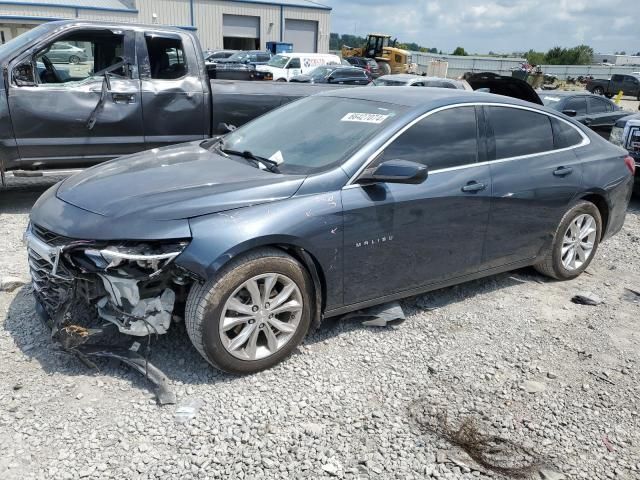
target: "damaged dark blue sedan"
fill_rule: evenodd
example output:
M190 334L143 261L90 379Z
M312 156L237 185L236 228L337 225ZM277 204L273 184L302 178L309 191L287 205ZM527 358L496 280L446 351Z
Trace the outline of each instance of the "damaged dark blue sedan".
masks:
M571 279L582 273L593 259L600 242L621 230L632 189L634 165L627 153L566 116L540 106L500 96L456 90L382 87L348 89L323 93L294 102L261 117L223 137L144 152L95 166L54 186L35 203L26 236L37 307L67 348L74 349L108 326L134 338L171 333L172 324L183 319L195 348L214 366L234 374L263 370L283 360L303 339L311 327L325 318L531 264L553 279Z

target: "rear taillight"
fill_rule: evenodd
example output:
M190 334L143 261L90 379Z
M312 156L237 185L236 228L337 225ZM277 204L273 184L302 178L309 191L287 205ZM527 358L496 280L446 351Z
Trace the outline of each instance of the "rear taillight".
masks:
M636 168L634 159L630 156L626 156L624 159L625 164L630 171L633 176L635 173L635 168Z

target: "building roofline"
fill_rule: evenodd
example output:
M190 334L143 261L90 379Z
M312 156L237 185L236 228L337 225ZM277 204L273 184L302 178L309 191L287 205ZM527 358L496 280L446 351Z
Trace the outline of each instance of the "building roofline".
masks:
M227 1L239 3L246 3L258 5L269 5L282 7L299 8L304 8L318 10L322 10L331 11L332 7L310 0L304 0L309 3L314 5L302 5L304 4L297 5L280 2L276 0L259 1L257 0L225 0Z
M0 20L14 20L25 21L48 22L60 22L60 24L70 23L79 24L112 26L117 24L122 27L122 24L115 21L100 21L78 18L53 17L39 16L13 15L0 15ZM171 28L192 31L197 31L197 27L188 25L168 25L160 24L128 23L125 25L130 25L132 27L152 29L157 28Z
M127 13L139 13L138 9L135 9L103 7L93 6L87 6L68 4L49 3L45 1L37 2L29 2L0 0L0 5L28 6L39 7L62 8L66 8L82 10L105 11Z

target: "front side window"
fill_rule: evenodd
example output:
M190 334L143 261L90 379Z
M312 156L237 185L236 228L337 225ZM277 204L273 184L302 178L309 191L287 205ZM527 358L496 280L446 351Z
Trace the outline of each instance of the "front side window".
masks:
M301 64L300 59L296 57L297 58L292 58L287 68L294 69L299 69L301 68Z
M276 68L285 68L290 57L285 56L281 55L275 55L275 56L271 58L267 65Z
M109 30L92 30L88 31L77 31L59 38L36 53L34 57L36 78L37 83L46 84L62 84L83 81L93 77L101 77L107 72L116 76L126 77L124 57L124 35L120 33L115 34Z
M426 165L431 170L436 170L466 165L476 163L478 155L477 132L477 121L474 107L456 107L437 112L421 120L407 130L387 147L377 162L381 162L389 160L408 160Z
M187 71L187 65L182 41L178 38L147 35L145 37L149 59L150 69L150 75L152 79L177 79L186 75Z
M490 128L493 132L495 154L494 159L502 159L550 151L554 149L554 140L549 117L543 114L527 110L507 107L492 107L485 107Z
M283 173L304 175L322 172L339 165L347 159L365 143L381 131L398 115L405 111L406 107L387 103L345 98L319 97L311 96L288 104L255 119L224 137L221 149L242 152L248 151L257 156L271 159L279 162L279 171ZM230 155L240 161L245 161L240 157ZM215 143L211 148L220 148Z
M574 111L576 112L576 116L587 115L587 105L585 97L573 97L566 100L563 110Z

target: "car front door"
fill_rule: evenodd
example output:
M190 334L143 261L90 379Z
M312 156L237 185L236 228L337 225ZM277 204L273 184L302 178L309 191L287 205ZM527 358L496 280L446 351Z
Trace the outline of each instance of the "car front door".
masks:
M149 31L138 32L136 38L141 84L143 114L145 130L145 141L147 148L151 148L206 138L210 133L209 102L209 88L204 84L209 80L200 74L199 62L194 44L188 35Z
M568 206L582 186L582 171L581 162L572 147L580 144L586 137L568 122L523 107L485 106L485 115L487 119L489 155L492 183L491 219L485 243L486 261L485 268L499 267L528 261L537 256L547 240L551 238Z
M10 65L8 100L12 123L21 163L26 167L45 164L47 168L62 168L87 165L144 149L144 143L139 85L135 70L127 66L134 64L134 35L132 31L81 28L44 41ZM76 64L50 59L47 54L68 41L83 45L90 59ZM109 83L105 83L105 75L109 75Z
M393 293L406 292L477 271L482 261L484 238L489 216L490 194L491 190L489 168L483 162L483 141L479 134L475 107L457 107L435 112L418 121L389 144L376 158L370 166L390 160L408 160L428 165L429 177L421 184L380 183L372 185L359 185L357 181L341 190L344 215L344 301L348 305L379 298Z
M301 61L299 57L292 57L288 63L286 67L286 72L287 80L291 79L291 78L301 74L302 72L301 65Z

